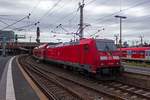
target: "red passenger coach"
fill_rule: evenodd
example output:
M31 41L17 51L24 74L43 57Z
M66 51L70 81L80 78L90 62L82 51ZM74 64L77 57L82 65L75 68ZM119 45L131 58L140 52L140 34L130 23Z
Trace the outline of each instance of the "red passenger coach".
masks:
M120 49L122 50L122 59L127 60L132 60L136 61L134 60L139 61L150 61L150 47L133 47L129 48L124 48Z
M68 65L81 71L87 72L95 74L99 76L106 75L114 75L118 74L122 71L122 67L120 63L119 54L121 54L117 50L113 41L114 40L102 39L82 39L82 40L75 42L70 42L66 43L58 44L54 46L48 45L45 48L45 50L44 59L48 61L52 61L66 65ZM41 55L42 57L44 56L42 55ZM34 56L36 56L35 54Z

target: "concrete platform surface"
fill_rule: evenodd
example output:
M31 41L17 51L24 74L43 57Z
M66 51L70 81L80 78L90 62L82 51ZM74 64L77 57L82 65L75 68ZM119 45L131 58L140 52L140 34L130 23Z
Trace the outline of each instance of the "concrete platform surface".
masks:
M36 93L35 92L29 84L25 79L18 66L15 59L17 58L13 57L5 57L7 58L0 57L0 100L40 100Z

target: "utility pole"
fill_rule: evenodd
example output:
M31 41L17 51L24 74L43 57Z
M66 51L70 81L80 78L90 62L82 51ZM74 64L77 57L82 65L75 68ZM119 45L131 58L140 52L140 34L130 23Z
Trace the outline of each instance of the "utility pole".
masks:
M122 46L122 19L126 19L128 17L116 15L115 17L120 19L120 39L119 41L120 45L120 49Z
M79 32L80 36L79 34L81 40L83 37L83 10L85 3L84 5L84 0L83 0L81 5L81 3L79 3L80 15L80 25L79 29L81 30Z

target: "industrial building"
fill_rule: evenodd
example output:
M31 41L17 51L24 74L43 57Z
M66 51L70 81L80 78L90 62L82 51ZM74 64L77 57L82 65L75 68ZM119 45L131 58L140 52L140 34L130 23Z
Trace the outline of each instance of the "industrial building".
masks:
M14 32L12 31L1 31L0 29L0 43L4 40L6 42L14 42L15 36Z

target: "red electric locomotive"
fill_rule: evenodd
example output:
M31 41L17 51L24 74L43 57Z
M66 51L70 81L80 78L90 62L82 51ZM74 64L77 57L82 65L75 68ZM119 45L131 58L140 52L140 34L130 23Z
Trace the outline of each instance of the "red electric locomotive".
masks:
M122 59L127 60L142 61L150 61L150 47L134 47L130 48L121 48L122 52Z
M113 41L114 40L102 39L83 39L77 42L73 42L58 44L54 46L48 45L45 48L45 53L43 53L42 57L44 56L43 60L52 61L66 65L70 65L72 67L77 69L81 71L84 71L95 74L99 76L103 76L103 75L107 76L120 74L121 71L122 73L122 69L123 69L120 62L120 56L119 58L120 53L117 50ZM35 54L36 48L33 51L33 55L36 56Z

